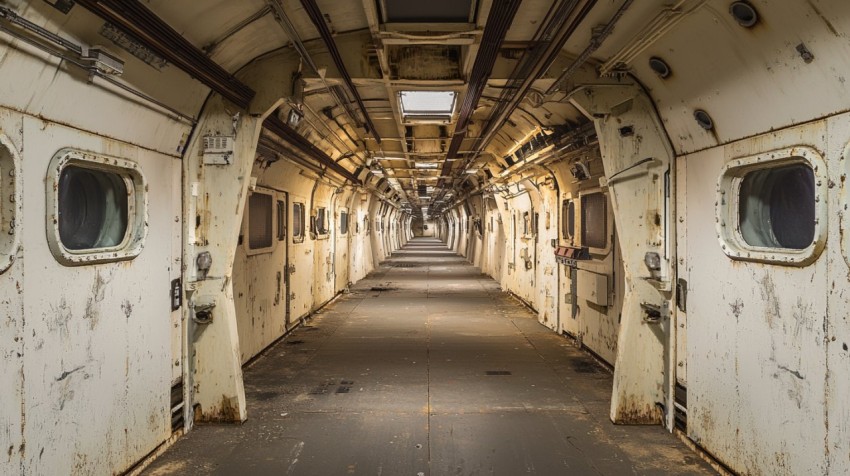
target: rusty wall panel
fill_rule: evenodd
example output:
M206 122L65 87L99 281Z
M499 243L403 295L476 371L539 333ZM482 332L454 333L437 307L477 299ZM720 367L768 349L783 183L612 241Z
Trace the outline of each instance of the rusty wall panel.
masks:
M26 213L24 220L24 310L27 317L25 337L26 360L24 364L27 422L24 434L27 444L23 472L34 474L93 473L112 473L129 467L170 436L171 337L169 288L172 245L172 158L28 117L24 123L24 178ZM155 191L148 192L148 232L143 253L131 261L72 267L61 266L49 251L45 237L45 170L54 153L62 147L73 147L136 161Z
M688 318L687 324L688 406L688 435L736 472L758 474L821 474L826 472L826 452L823 445L827 435L825 394L827 366L825 336L829 282L827 256L822 255L811 265L800 267L732 260L724 254L717 237L715 208L717 180L724 164L733 159L802 144L808 145L820 151L826 151L826 122L820 121L776 132L687 156L687 199L684 225L687 239Z
M0 456L0 474L16 474L20 472L22 458L26 450L23 434L25 419L23 403L26 397L24 393L24 327L25 319L23 307L24 263L24 250L20 248L12 255L14 260L9 268L0 274L0 335L0 386L3 390L3 396L0 400ZM14 148L13 153L19 156L23 145L23 117L19 114L0 108L0 133L3 137L5 147ZM0 171L4 179L0 187L3 201L13 198L7 185L10 169ZM21 174L19 169L15 174Z

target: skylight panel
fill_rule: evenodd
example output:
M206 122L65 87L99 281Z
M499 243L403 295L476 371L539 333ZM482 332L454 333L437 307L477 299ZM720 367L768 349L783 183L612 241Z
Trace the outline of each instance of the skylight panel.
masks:
M438 117L447 119L451 118L453 112L457 94L455 91L400 91L399 96L401 105L402 113L405 117L417 118Z

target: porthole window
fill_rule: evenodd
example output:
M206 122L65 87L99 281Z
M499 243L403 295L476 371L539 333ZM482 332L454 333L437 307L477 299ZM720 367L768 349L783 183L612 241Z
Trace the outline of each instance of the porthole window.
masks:
M608 244L607 213L607 197L602 193L594 193L581 196L581 245L589 248L606 249Z
M735 160L726 166L718 184L718 233L724 253L734 259L803 265L813 261L823 246L825 240L821 223L825 223L824 182L825 165L818 152L806 147L796 147L791 149Z
M301 243L304 239L305 218L304 207L304 203L293 203L293 210L292 217L293 223L292 225L293 243Z
M814 175L810 166L799 164L753 171L745 175L738 190L738 212L739 224L742 237L747 244L756 247L804 249L812 243L814 238L815 210Z
M59 181L58 222L59 235L63 246L68 250L75 251L111 248L118 246L125 240L129 220L128 209L128 185L118 172L94 169L76 165L68 165L61 172Z
M12 265L19 248L19 236L18 231L20 226L21 208L22 199L19 195L21 191L20 182L20 158L15 147L6 136L0 135L0 273L4 272Z
M126 160L102 156L66 149L58 153L52 160L48 180L48 203L52 204L53 212L48 234L49 246L56 259L66 265L79 265L132 259L141 252L144 238L147 232L145 182L137 164Z
M254 192L249 196L248 213L248 239L249 249L257 251L270 251L274 244L273 237L273 209L274 197L266 193Z

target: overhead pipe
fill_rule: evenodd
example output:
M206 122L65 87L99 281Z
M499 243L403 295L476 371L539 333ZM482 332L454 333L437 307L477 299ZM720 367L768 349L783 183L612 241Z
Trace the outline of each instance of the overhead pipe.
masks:
M607 37L611 34L616 24L622 17L633 2L633 0L626 0L615 13L608 23L597 32L593 34L590 43L576 59L566 68L562 72L552 85L546 90L545 95L549 95L559 90L562 84L576 72L602 44Z
M335 161L323 151L317 147L285 123L275 114L271 114L263 123L264 128L281 139L291 144L301 152L348 180L357 185L362 185L362 182L353 174Z
M354 97L363 115L366 124L367 132L371 133L375 141L379 144L381 143L381 138L378 132L354 83L346 68L332 35L326 23L325 18L315 1L316 0L301 0L302 5L318 31L325 45L329 51L331 57L344 82Z
M114 25L140 42L155 53L173 64L241 108L247 108L255 93L252 89L234 77L222 67L207 57L204 52L192 44L182 35L153 13L138 0L76 0L79 4L98 16Z
M522 0L494 0L486 22L480 46L471 72L467 90L464 100L459 109L458 118L453 136L446 154L446 158L441 171L441 176L448 176L451 171L451 163L455 158L466 136L468 124L486 86L506 34L512 23L520 4ZM441 178L438 182L438 187L442 187L445 180Z

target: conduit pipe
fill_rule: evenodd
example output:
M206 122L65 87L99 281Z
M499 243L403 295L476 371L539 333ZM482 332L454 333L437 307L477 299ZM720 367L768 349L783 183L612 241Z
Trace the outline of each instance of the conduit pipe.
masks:
M247 108L255 93L252 89L234 77L222 67L208 58L202 51L148 9L139 0L76 0L79 4L98 16L114 25L137 40L163 58L172 63L241 108Z
M633 2L633 0L626 0L609 21L602 29L592 35L590 43L568 67L564 69L557 79L547 90L544 94L549 95L559 90L562 83L576 72L602 44L607 37L611 34L616 24Z
M301 4L318 31L330 54L333 61L343 80L355 99L363 115L366 124L367 132L371 133L375 141L379 144L381 143L381 138L372 121L357 88L347 70L331 33L327 26L325 18L315 1L316 0L301 0Z
M455 159L463 141L466 135L468 125L474 111L477 106L497 58L506 34L512 23L520 4L522 0L494 0L486 23L480 46L473 65L466 94L458 112L458 118L453 136L446 154L446 158L441 171L441 176L449 176L452 166L451 161ZM438 182L438 187L443 186L445 179L441 178Z
M301 152L348 180L357 185L362 185L361 181L345 168L336 162L323 151L315 146L280 119L274 112L263 122L263 127L281 139L293 145Z

